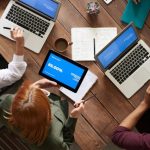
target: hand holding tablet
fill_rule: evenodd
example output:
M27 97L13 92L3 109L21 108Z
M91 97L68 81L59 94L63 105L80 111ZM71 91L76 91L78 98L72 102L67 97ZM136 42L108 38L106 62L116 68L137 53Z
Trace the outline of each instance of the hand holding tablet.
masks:
M62 86L74 92L77 92L88 70L89 69L76 62L70 59L55 52L51 50L50 50L47 55L39 72L39 74L48 79L56 82Z
M49 88L51 86L57 86L57 83L55 82L44 78L44 79L39 80L32 84L32 86L38 87L39 88L43 88L41 89L45 88Z

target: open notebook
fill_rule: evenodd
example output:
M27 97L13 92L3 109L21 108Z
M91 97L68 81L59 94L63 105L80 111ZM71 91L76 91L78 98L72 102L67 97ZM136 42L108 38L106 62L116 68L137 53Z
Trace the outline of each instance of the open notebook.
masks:
M95 74L88 70L88 71L81 84L79 89L78 89L77 93L75 93L63 87L60 88L60 91L63 93L75 102L77 102L81 100L86 94L94 84L97 80L98 78Z
M91 28L85 27L81 28L82 27L78 28L72 28L71 31L71 41L73 42L72 49L72 59L75 61L95 61L94 56L112 40L117 34L117 28L112 27L96 28Z

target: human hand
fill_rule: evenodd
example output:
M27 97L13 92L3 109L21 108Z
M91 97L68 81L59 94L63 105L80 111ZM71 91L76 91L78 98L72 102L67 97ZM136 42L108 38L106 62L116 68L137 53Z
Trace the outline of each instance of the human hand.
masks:
M10 32L11 33L11 37L16 41L16 49L14 51L15 54L18 55L23 56L24 54L24 42L23 31L17 27L13 28L12 28Z
M78 118L80 114L84 111L84 105L82 101L78 103L76 103L74 104L75 108L71 111L70 116L72 118Z
M23 31L18 27L14 27L16 28L12 28L10 32L11 32L11 37L15 40L17 45L20 46L24 47L24 42Z
M52 86L57 86L57 83L53 81L51 81L47 79L43 78L44 79L41 79L32 84L32 86L39 88L48 88Z
M150 84L146 90L145 96L144 97L144 101L146 105L150 108Z
M134 3L137 4L141 1L139 0L133 0Z

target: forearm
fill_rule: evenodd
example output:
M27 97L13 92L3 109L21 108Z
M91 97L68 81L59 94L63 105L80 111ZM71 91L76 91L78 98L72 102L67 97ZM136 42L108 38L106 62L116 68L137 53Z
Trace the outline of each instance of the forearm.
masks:
M24 44L16 42L16 47L15 54L21 56L25 55L24 54Z
M73 143L74 139L74 133L77 120L76 118L70 118L70 116L67 120L65 125L63 129L64 142L65 142L69 145L71 145Z
M140 118L141 118L145 111L149 108L147 104L143 101L142 101L137 108L124 119L120 124L120 126L126 127L127 128L131 130L137 123Z
M27 64L26 63L24 60L23 56L14 55L13 58L12 62L10 62L7 69L4 69L0 70L0 88L10 85L20 79L24 73L26 69Z

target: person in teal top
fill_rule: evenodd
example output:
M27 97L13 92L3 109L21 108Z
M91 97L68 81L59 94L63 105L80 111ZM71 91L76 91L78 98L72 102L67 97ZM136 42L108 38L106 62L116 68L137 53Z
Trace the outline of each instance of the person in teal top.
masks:
M136 3L134 4L137 4L141 1L139 0L132 0Z
M42 79L32 84L28 81L24 82L15 95L4 95L0 97L0 122L3 124L14 133L32 150L69 150L70 145L74 142L74 135L75 127L77 119L84 109L84 105L82 101L79 103L75 104L75 107L68 116L68 104L66 100L63 100L58 96L45 90L45 88L52 86L57 86L57 83L46 79Z

